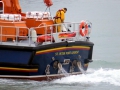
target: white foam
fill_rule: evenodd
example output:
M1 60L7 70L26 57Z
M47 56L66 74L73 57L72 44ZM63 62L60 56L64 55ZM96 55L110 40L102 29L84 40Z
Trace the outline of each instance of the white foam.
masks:
M103 83L108 83L116 86L120 86L120 69L102 69L101 67L101 69L94 71L92 70L90 70L94 72L91 73L91 72L88 74L75 75L67 77L53 81L53 83L62 83L63 85L63 83L67 84L78 83L88 83L86 84L90 83L94 83L95 84L105 82Z

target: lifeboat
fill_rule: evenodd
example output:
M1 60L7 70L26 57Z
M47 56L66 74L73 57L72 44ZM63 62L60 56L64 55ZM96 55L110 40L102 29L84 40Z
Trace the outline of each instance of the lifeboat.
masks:
M52 4L51 0L43 0L45 3L47 7L45 11L30 11L23 13L22 14L22 10L19 5L18 1L23 1L21 0L0 0L0 53L0 78L21 79L41 81L49 81L63 77L65 77L71 75L76 75L84 73L84 71L87 71L89 64L92 60L92 56L94 43L88 40L90 39L88 30L92 27L87 25L91 25L88 21L84 21L79 24L78 22L74 23L75 22L68 22L57 24L54 23L54 20L50 12L50 8ZM59 26L61 26L61 31L63 32L58 32L57 30ZM65 75L63 71L62 72L62 68L64 68L67 74ZM49 8L49 12L46 12L48 7ZM26 1L28 0L23 0ZM80 37L83 36L85 37Z

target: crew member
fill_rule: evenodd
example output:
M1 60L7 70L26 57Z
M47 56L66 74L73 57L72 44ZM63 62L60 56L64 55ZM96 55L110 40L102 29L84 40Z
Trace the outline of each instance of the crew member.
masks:
M54 18L54 23L57 24L64 23L65 18L65 14L67 10L67 8L62 8L64 9L61 9L56 12L56 16ZM61 25L57 25L57 32L61 32Z

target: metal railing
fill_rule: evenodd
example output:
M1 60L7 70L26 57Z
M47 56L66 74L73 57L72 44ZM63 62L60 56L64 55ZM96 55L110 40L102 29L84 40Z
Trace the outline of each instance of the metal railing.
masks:
M81 37L81 35L79 33L79 24L81 23L74 23L76 22L70 23L69 22L67 23L60 24L48 25L44 24L43 26L39 25L39 27L32 27L32 29L36 30L37 29L44 28L45 30L45 35L44 33L45 38L45 42L44 42L41 44L40 45L50 44L53 43L52 40L53 42L52 38L53 40L54 37L55 41L54 43L63 42L62 40L64 39L64 41L75 41L82 40ZM5 26L0 26L0 44L5 45L10 45L25 46L30 46L35 47L37 44L38 46L37 41L35 42L32 41L31 38L34 38L34 37L31 36L31 28L30 29L25 27L21 27ZM59 34L61 33L71 33L74 32L76 33L76 36L74 37L69 37L59 38ZM62 28L60 33L59 31L58 33L57 28L57 27L58 25L65 26L66 31L64 32L62 32ZM26 36L22 35L19 34L21 29L26 29L28 33ZM2 39L7 37L11 37L15 39L16 40L9 41L5 41ZM11 30L9 29L13 28L15 29L14 34L10 34L5 31L7 30ZM47 35L53 36L53 38L51 36L51 40L47 41ZM47 28L49 27L51 29L49 34L48 34L47 30L48 32ZM19 40L18 37L21 38L25 38L27 39ZM40 36L41 35L37 35L37 37L35 37L36 38ZM70 29L70 31L67 30ZM83 38L85 38L84 36Z
M2 6L1 8L0 6L0 14L4 14L4 5L3 1L0 1L0 2Z
M26 43L26 46L30 46L31 43L31 41L26 34L26 36L21 36L19 35L20 34L20 29L26 29L27 32L28 32L28 35L30 35L30 32L28 28L25 27L13 27L13 26L0 26L0 44L5 44L6 45L6 44L9 45L10 43L11 45L20 45L20 42L18 38L25 38L28 39L28 42ZM12 29L12 31L11 32L7 30L11 30ZM11 39L11 40L7 40L7 39ZM12 33L11 33L12 32Z

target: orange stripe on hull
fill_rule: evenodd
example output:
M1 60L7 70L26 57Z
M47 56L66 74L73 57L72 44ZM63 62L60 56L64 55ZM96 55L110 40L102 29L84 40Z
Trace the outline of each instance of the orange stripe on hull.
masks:
M83 46L75 46L71 47L64 47L51 49L47 50L38 51L37 50L36 55L40 54L44 54L47 53L60 51L65 50L89 50L90 48L91 47Z
M24 72L37 72L39 70L37 69L29 69L21 68L17 68L5 67L0 67L0 70L9 71Z

